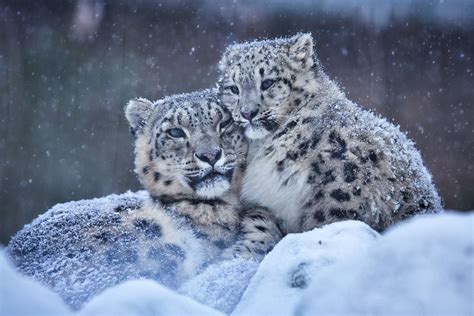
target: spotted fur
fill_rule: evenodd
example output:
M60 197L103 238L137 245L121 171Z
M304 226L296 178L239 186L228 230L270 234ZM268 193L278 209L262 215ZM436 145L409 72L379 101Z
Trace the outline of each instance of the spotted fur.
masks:
M380 231L405 218L417 214L435 212L441 209L441 202L430 175L413 143L394 125L348 100L342 91L323 71L313 51L313 41L310 34L299 34L293 37L231 45L223 55L219 65L220 73L219 88L223 104L231 110L235 120L244 127L246 136L251 140L248 163L243 182L242 197L244 202L267 208L275 217L284 233L306 231L333 222L348 219L362 220Z
M140 99L129 101L125 111L131 130L135 137L135 171L148 194L144 196L121 199L113 203L107 200L101 204L97 201L72 202L52 209L14 236L9 244L8 251L16 265L25 273L52 287L73 307L77 307L96 293L127 279L144 277L154 279L174 289L209 263L226 256L223 252L235 244L240 231L248 232L251 228L247 218L255 218L258 209L241 214L237 204L239 184L244 167L247 144L240 127L234 123L228 110L220 105L215 89L165 98L156 102ZM259 243L242 249L242 256L260 256L279 239L266 234L264 239L268 244ZM265 214L253 222L274 222Z
M151 196L143 211L161 219L159 223L162 236L152 244L179 249L183 263L177 267L186 266L186 260L195 260L187 255L192 246L188 239L173 243L164 243L160 239L169 238L177 239L183 234L183 225L175 223L177 218L191 227L197 241L213 251L202 252L208 261L219 257L223 250L235 242L241 221L237 204L237 199L241 176L248 147L240 127L233 122L230 112L226 108L221 106L215 90L208 90L164 98L156 102L140 99L130 101L125 111L132 132L135 136L135 170L143 186ZM153 257L159 256L164 247L150 252ZM144 229L151 229L151 224L145 221ZM172 216L161 210L173 209Z
M173 204L180 214L192 219L194 227L204 236L211 239L222 250L229 247L230 240L237 235L246 234L245 241L238 240L232 247L232 253L225 251L224 258L237 253L242 257L260 258L271 249L282 236L271 214L264 212L258 207L248 208L244 211L238 204L238 196L241 174L245 167L245 158L248 147L241 128L236 124L228 123L232 116L225 107L220 107L216 92L199 92L189 95L177 96L153 103L140 99L131 102L125 111L132 131L136 136L135 159L136 171L143 185L155 200L167 205ZM213 167L198 158L206 153L218 151L222 148L222 154ZM169 135L170 129L179 127L186 133L186 138L174 138ZM266 224L266 230L264 234L256 227ZM220 174L214 179L209 176L216 172ZM223 123L230 124L222 130Z

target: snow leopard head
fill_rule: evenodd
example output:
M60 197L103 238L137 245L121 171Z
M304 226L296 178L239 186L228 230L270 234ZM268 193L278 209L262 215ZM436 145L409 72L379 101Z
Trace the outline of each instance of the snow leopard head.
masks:
M235 120L244 126L246 136L251 139L257 139L265 137L280 126L289 112L301 103L303 89L313 84L311 71L316 61L313 51L313 42L311 34L298 34L292 37L230 45L223 55L219 64L220 75L218 85L223 104L232 110L232 114Z
M136 136L135 149L135 170L141 182L151 195L161 200L174 200L186 198L197 198L212 199L220 197L229 191L236 176L244 162L247 148L241 128L233 120L230 112L220 105L216 89L173 96L154 102L142 98L129 101L125 111L132 133Z

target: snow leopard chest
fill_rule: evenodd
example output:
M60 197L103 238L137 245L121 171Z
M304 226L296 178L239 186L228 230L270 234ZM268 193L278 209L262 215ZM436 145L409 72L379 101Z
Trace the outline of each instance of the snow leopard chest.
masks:
M242 197L244 201L264 207L269 209L277 219L284 233L299 232L301 224L301 204L302 198L307 192L307 186L305 186L305 178L301 175L304 168L296 162L284 166L281 162L286 153L282 150L276 152L270 157L265 153L264 146L260 146L260 148L254 148L255 152L248 164L243 181L242 193Z

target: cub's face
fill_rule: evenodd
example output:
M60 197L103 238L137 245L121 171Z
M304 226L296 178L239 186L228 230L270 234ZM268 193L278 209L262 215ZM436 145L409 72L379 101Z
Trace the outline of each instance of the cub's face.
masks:
M290 38L267 41L258 41L249 43L232 45L226 50L219 64L220 73L219 88L223 104L231 110L235 121L240 123L244 126L246 136L251 139L258 139L263 138L277 129L291 110L301 102L296 99L294 93L295 87L304 82L313 64L312 37L308 34L300 34Z
M131 100L126 107L126 116L129 122L132 133L136 136L135 159L136 172L145 188L149 191L151 195L166 200L175 200L185 198L197 198L212 199L220 197L229 191L238 172L244 164L247 147L240 127L235 124L229 111L220 105L215 91L204 91L165 98L154 103L144 99Z

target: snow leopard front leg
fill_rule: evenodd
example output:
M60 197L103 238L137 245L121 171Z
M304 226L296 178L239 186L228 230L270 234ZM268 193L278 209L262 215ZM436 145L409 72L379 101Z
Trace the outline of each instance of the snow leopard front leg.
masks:
M235 243L238 232L240 218L237 210L233 205L219 199L213 200L178 199L170 201L162 202L166 207L171 207L180 215L189 219L197 237L207 240L222 251Z
M277 224L276 218L266 209L262 207L250 207L242 211L239 234L237 242L230 248L223 252L223 259L240 258L251 258L261 260L267 253L271 251L276 244L282 239L283 235Z

